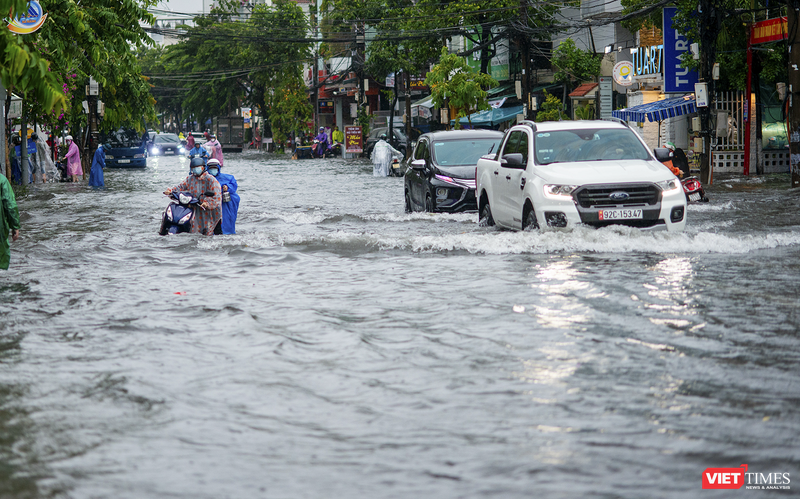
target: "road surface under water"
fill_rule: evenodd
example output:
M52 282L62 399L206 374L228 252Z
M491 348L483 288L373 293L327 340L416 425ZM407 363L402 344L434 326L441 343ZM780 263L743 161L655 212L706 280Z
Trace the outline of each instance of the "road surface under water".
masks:
M20 498L338 498L729 497L730 491L700 491L705 468L748 465L750 473L790 473L792 490L800 487L800 315L800 191L790 190L788 176L718 179L709 188L710 204L689 206L687 232L678 235L617 228L513 233L478 227L475 214L404 214L401 178L374 178L367 160L291 160L279 154L227 154L224 171L236 176L242 198L236 236L156 235L167 199L160 192L184 179L189 167L184 158L150 159L145 171L106 170L106 190L94 191L84 185L50 184L36 186L20 201L23 238L12 246L11 269L0 274L0 496ZM741 497L774 497L779 491L748 490Z

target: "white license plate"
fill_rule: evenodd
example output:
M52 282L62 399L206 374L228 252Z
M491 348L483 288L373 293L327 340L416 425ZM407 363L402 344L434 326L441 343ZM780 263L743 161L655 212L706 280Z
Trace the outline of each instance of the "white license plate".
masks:
M700 199L700 194L698 193L694 193L689 195L689 200L694 202L695 201L699 201Z
M122 159L118 160L118 163L130 163L131 161L127 159Z
M601 210L599 213L599 217L600 221L613 220L642 219L642 209L614 209L612 210Z

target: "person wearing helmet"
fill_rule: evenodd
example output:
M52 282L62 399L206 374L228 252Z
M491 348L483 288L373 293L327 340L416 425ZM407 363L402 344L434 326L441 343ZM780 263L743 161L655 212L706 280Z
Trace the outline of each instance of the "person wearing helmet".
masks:
M199 157L203 158L205 164L208 160L208 153L204 147L200 143L195 143L193 147L188 151L189 158Z
M238 214L238 210L240 198L237 193L238 185L233 175L221 173L221 166L217 159L210 159L207 164L207 172L217 179L221 187L222 193L222 208L221 231L224 235L235 234L235 225Z
M373 172L373 176L389 176L391 164L394 159L401 160L403 159L403 154L399 151L395 149L386 141L387 137L386 133L382 133L379 138L380 140L376 143L372 152Z
M220 165L224 165L224 160L222 151L222 147L214 134L208 134L209 140L202 145L208 152L208 157L216 159L220 162Z
M672 172L675 176L680 177L683 175L683 171L674 165L674 161L676 156L676 148L673 142L668 142L664 145L670 152L670 159L664 163Z
M191 174L181 183L164 191L164 195L169 195L173 192L178 191L188 192L201 201L193 219L191 232L207 235L213 235L215 228L222 218L221 206L222 202L221 187L216 178L207 173L204 160L200 156L190 159Z
M319 157L322 157L326 151L330 148L330 145L327 134L324 127L319 127L319 134L313 139L317 142L315 146L315 151Z

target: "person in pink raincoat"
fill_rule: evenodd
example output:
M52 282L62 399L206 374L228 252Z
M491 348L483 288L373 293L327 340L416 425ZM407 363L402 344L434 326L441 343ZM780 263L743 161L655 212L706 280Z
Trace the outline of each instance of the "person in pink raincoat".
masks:
M216 159L220 161L220 166L224 166L224 161L221 144L217 140L215 135L208 132L204 133L208 141L202 146L209 151L209 159Z
M67 162L67 171L71 178L72 182L79 182L79 176L83 176L83 173L81 164L80 153L77 144L74 143L72 135L67 135L65 139L68 150L65 158Z

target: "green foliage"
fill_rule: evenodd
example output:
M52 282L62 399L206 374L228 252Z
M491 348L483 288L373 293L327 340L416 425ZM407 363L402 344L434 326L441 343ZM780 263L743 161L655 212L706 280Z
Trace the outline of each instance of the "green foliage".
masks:
M544 90L546 101L539 106L540 108L537 113L535 121L539 122L548 121L555 121L568 120L569 118L562 110L563 106L561 100Z
M427 75L425 82L430 87L434 106L439 107L452 107L455 111L456 129L460 128L459 118L467 116L472 112L490 109L485 89L490 88L497 85L497 81L488 75L476 72L466 64L463 57L448 53L446 48L442 48L441 55L439 62Z
M554 50L552 63L554 71L554 78L556 82L566 83L581 82L595 79L600 73L600 66L601 60L593 53L579 49L570 37L563 42Z
M362 136L365 137L369 135L370 129L370 123L371 115L367 113L364 108L359 108L357 114L356 120L358 124L362 129Z
M292 73L284 73L276 77L271 83L271 91L267 93L266 98L267 118L271 125L274 141L278 147L282 146L290 135L309 131L307 123L311 120L313 108L308 98L305 84L299 71Z
M595 119L596 115L594 105L590 104L584 106L580 106L576 107L574 111L577 120L590 120Z
M154 83L153 94L158 98L157 107L163 111L189 113L202 122L211 117L228 114L242 106L256 107L271 121L276 117L277 125L273 122L273 131L285 135L295 129L289 123L301 116L279 117L269 107L276 103L282 110L295 109L305 118L305 109L293 103L292 97L300 85L306 91L300 74L302 65L310 59L310 44L307 39L309 27L308 20L300 7L292 0L276 0L270 5L260 4L253 7L252 14L244 20L234 20L233 13L239 2L224 1L208 15L195 17L195 27L187 27L184 39L179 43L169 46L160 57L153 57L148 53L140 53L139 58L143 65L147 61L150 81Z

